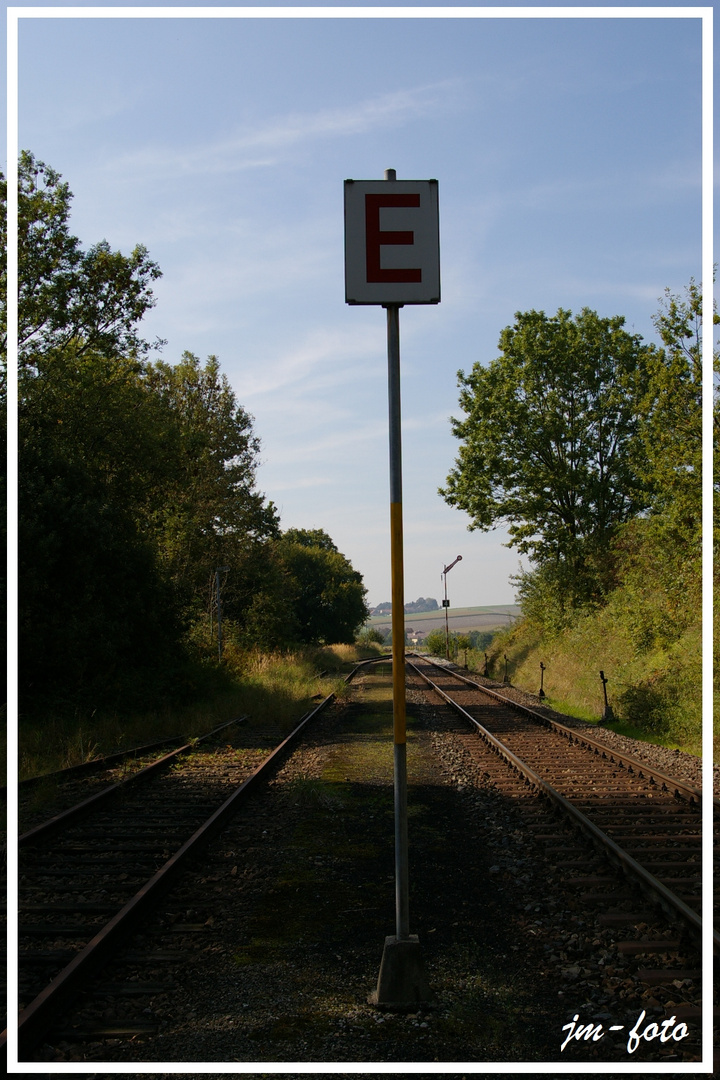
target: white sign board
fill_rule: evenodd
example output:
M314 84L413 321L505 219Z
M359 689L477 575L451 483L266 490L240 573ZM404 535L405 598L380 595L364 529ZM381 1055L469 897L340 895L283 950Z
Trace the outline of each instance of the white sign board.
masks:
M440 301L438 185L436 180L418 181L406 180L359 181L345 180L345 259L346 303L351 304L434 304Z

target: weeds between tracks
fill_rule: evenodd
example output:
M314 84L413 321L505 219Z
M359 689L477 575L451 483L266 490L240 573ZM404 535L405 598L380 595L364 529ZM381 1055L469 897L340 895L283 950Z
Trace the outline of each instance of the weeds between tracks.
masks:
M222 667L216 668L202 695L180 705L176 703L144 713L67 714L50 712L39 718L19 720L20 779L60 769L162 737L179 734L192 737L242 714L250 715L250 724L282 734L287 732L300 714L312 707L319 697L334 693L342 697L346 692L342 674L351 662L373 654L373 650L347 645L336 645L281 654L243 653L230 646L226 651Z

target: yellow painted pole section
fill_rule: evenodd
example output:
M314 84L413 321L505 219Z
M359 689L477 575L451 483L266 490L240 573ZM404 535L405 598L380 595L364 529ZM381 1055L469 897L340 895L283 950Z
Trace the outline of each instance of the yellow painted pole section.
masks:
M393 686L394 744L399 745L406 743L405 654L404 601L403 572L403 539L402 502L391 503L391 563Z

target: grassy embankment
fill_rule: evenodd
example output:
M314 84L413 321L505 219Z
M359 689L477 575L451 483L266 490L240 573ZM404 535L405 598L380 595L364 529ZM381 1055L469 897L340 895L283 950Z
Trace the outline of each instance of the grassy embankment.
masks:
M502 679L505 668L504 655L508 657L508 676L513 685L536 694L540 686L540 662L545 663L544 686L547 704L559 711L596 723L603 714L603 689L599 674L601 669L607 678L608 700L617 719L604 725L622 734L701 755L701 619L670 643L640 651L634 642L621 590L602 609L582 616L575 624L550 638L527 620L496 634L487 650L491 677ZM468 665L482 671L483 653L468 653ZM720 760L720 739L716 738L715 760Z
M248 714L250 725L286 734L306 711L330 693L345 694L344 674L354 660L374 655L373 647L337 645L285 654L240 654L230 646L226 650L223 669L213 686L204 696L181 706L175 705L148 713L131 715L111 714L80 719L44 717L40 720L21 722L19 734L20 778L46 773L96 757L172 735L197 736L235 717Z

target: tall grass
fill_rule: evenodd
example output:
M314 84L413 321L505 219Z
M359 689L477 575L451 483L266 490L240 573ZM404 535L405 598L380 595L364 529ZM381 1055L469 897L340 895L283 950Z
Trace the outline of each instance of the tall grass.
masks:
M206 680L204 694L180 706L175 704L145 712L60 716L47 715L21 722L19 733L20 758L19 775L23 778L61 769L96 757L173 735L192 738L241 715L249 716L249 726L283 735L288 732L299 718L320 700L332 693L342 697L348 693L341 673L360 657L374 653L372 649L341 645L283 653L244 652L229 644L220 667Z
M617 721L606 725L622 733L701 755L701 625L689 626L675 641L638 650L629 627L612 601L602 610L581 616L574 625L551 637L527 620L496 636L487 651L492 678L503 678L507 655L509 679L514 685L536 694L540 688L540 662L545 663L544 688L548 704L568 714L596 722L602 720L604 701L600 670L607 679L608 699Z

